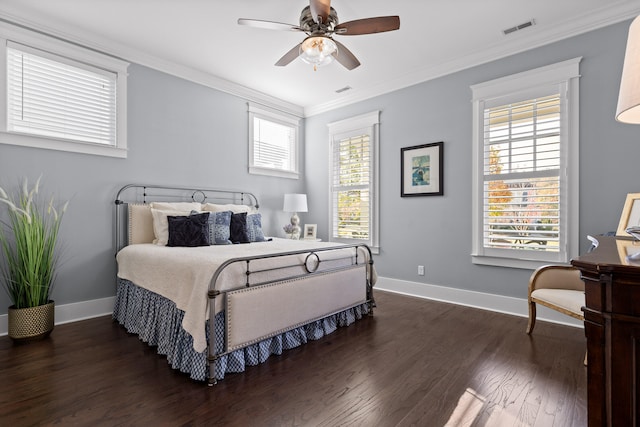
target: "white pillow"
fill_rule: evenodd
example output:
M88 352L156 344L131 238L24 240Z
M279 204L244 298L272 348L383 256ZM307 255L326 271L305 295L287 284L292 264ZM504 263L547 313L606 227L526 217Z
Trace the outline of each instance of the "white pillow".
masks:
M151 212L153 219L153 228L156 239L152 243L162 246L167 246L169 234L167 216L189 216L191 211L161 210L151 208Z
M150 204L151 208L161 210L186 211L196 210L197 211L201 210L201 204L198 202L151 202Z
M149 243L153 242L155 238L153 226L153 219L150 207L148 204L128 204L129 222L128 244Z
M246 205L230 204L223 204L225 205L219 204L207 203L202 205L202 211L215 212L221 212L230 211L234 213L241 213L245 212L250 213L255 211L251 206Z

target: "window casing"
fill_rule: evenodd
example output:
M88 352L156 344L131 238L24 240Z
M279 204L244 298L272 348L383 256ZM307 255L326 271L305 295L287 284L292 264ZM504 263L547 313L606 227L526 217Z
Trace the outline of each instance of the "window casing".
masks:
M36 33L2 23L0 30L0 142L1 143L126 158L127 151L126 100L127 63L103 54Z
M473 263L522 268L535 268L544 263L566 263L578 253L578 83L580 57L556 64L472 86L474 115L473 176Z
M253 174L267 175L298 179L299 175L299 119L293 116L265 109L249 103L249 172Z
M379 237L378 222L379 212L377 191L378 187L379 111L329 124L330 142L330 184L329 219L330 241L349 243L366 243L375 254L379 252Z

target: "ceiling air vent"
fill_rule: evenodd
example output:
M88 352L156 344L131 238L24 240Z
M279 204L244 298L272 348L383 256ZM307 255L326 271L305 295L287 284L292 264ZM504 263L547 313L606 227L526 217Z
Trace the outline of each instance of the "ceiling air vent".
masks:
M531 20L523 23L513 27L503 30L504 35L507 35L515 32L532 26L535 25L535 21L533 19Z
M349 86L345 86L345 87L338 89L334 92L338 93L342 93L344 92L352 89L353 88Z

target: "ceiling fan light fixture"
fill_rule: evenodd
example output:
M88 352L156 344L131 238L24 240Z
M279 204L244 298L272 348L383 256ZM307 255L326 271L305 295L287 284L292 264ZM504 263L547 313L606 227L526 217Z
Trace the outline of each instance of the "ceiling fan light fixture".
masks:
M327 65L335 60L348 70L352 70L361 65L355 55L344 45L338 41L334 41L332 36L337 35L349 36L379 33L398 30L400 26L400 16L386 16L358 19L342 23L339 23L337 12L331 6L331 0L308 0L309 5L303 8L300 17L299 25L284 24L279 22L240 18L238 24L273 30L299 31L307 34L308 37L285 53L274 65L279 66L286 66L299 57L306 63L313 65L314 71L320 66Z
M305 39L300 46L300 58L306 63L313 65L315 70L319 67L329 64L334 61L334 55L338 49L337 45L331 38L324 36L310 36Z

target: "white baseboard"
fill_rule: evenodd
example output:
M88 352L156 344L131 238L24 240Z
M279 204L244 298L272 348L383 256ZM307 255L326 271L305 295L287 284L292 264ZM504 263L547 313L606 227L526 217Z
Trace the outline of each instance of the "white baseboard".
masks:
M110 315L113 311L115 296L105 298L61 305L55 305L55 324L58 325L87 319L106 315ZM0 315L0 336L7 335L8 331L8 314Z
M528 318L528 304L526 299L503 296L428 284L407 281L383 277L379 277L374 289L445 302ZM546 321L576 327L583 327L583 323L577 320L537 304L537 321Z
M526 299L503 296L428 284L406 281L383 277L379 277L375 286L376 290L386 291L477 308L524 317L528 317L528 308ZM115 296L99 299L60 305L55 306L55 324L58 325L111 314L114 306ZM583 327L582 322L538 305L537 310L537 320L551 322L576 327ZM0 315L0 336L7 335L8 331L7 319L8 315Z

